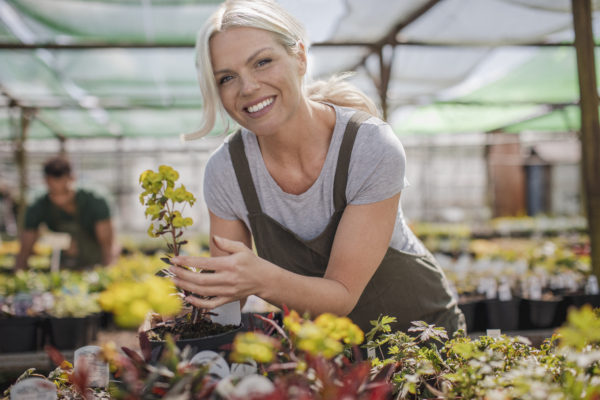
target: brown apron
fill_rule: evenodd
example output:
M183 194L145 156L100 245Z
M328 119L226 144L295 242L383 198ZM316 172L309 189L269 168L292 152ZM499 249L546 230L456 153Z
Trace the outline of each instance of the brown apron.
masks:
M75 245L75 252L71 254L65 251L61 252L61 260L60 265L61 269L78 270L90 269L96 265L102 264L102 255L101 248L97 240L81 226L79 211L77 204L75 214L70 214L56 206L52 205L50 213L52 218L54 218L57 232L61 232L68 233Z
M421 320L446 328L449 334L461 328L466 330L463 316L452 297L447 282L441 269L431 254L414 255L396 250L390 247L382 262L365 288L356 306L348 316L367 333L371 328L370 321L375 320L381 315L395 316L398 322L392 325L393 329L406 331L411 325L410 321ZM260 257L292 272L308 276L323 277L327 267L336 230L346 205L345 195L349 164L356 134L361 123L371 116L363 112L356 112L351 118L345 131L339 153L334 182L334 212L327 226L321 234L310 240L302 239L263 212L256 192L240 132L235 133L228 146L236 175L248 212L250 226L257 252Z

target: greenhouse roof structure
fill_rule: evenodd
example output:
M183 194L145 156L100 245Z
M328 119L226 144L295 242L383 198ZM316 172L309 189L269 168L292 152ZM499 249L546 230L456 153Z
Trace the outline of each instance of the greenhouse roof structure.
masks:
M571 6L569 0L278 0L306 26L310 41L310 76L315 79L346 71L355 71L350 80L376 100L399 135L497 131L518 132L523 130L574 131L578 129L578 103L579 97ZM194 46L196 31L222 1L210 0L0 0L0 140L11 140L20 134L16 127L23 116L28 120L27 138L173 137L194 131L200 124L202 102L194 66ZM592 14L595 31L600 23L600 12ZM600 10L600 0L592 0L593 10Z

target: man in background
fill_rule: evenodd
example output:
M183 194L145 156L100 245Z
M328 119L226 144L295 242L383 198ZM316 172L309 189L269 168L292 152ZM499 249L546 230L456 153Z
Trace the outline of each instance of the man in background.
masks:
M40 234L40 225L45 224L50 231L68 233L71 238L70 247L61 252L61 268L74 269L86 269L99 264L108 265L112 263L115 256L115 244L113 227L109 205L106 199L90 189L76 188L70 162L65 157L59 156L50 159L45 163L43 169L47 188L47 192L37 198L26 210L23 232L20 235L20 251L16 260L15 269L25 269L28 265L27 261Z

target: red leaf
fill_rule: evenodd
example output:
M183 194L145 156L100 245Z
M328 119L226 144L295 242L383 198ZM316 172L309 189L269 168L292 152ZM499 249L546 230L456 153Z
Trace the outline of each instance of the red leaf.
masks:
M143 357L145 361L145 362L149 362L151 359L152 352L152 348L146 332L140 332L138 336L139 336L139 342Z
M45 345L44 349L53 363L57 366L59 366L65 361L65 357L54 347L50 345Z

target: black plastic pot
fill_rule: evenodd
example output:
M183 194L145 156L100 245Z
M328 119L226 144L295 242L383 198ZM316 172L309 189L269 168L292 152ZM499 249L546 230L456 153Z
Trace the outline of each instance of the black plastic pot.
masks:
M519 317L520 299L514 298L507 301L502 301L494 299L488 299L484 300L487 317L487 322L486 329L500 329L503 331L508 331L517 330L519 327Z
M181 351L189 345L192 355L204 350L211 350L217 352L221 352L225 354L225 356L229 354L231 345L236 335L243 330L243 325L226 332L215 335L198 338L177 340L176 345ZM165 345L165 341L157 341L151 340L151 363L155 363L160 359Z
M91 343L97 334L99 322L99 317L95 315L93 316L84 317L48 318L46 321L46 336L48 344L60 350L69 350L76 349Z
M560 324L558 316L562 303L562 297L550 300L543 300L523 299L521 303L521 318L520 329L538 329L554 327Z
M588 304L594 308L600 307L600 294L595 295L587 294L570 294L565 296L565 299L569 306L574 306L578 308L586 304Z
M34 352L41 349L41 344L40 319L36 317L13 317L0 319L0 353L9 353Z
M458 303L458 306L463 313L464 314L467 327L467 332L475 332L484 330L487 324L486 315L485 304L480 300L475 300L471 301L466 301Z

